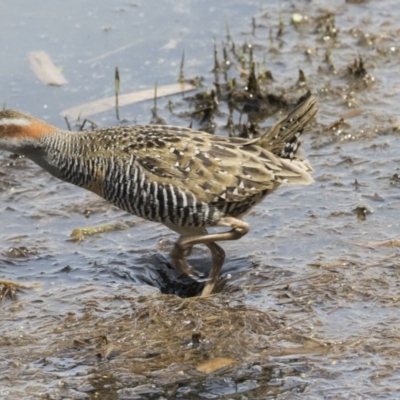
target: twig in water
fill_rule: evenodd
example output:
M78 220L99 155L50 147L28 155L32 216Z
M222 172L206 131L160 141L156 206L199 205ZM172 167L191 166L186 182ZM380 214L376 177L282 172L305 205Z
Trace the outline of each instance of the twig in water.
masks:
M66 122L68 130L71 131L71 127L67 116L64 117L64 118Z
M120 81L119 70L117 66L115 69L115 101L116 117L118 121L120 121L119 112L119 97L120 85Z
M183 74L184 63L185 53L183 49L181 63L180 68L178 81L179 83L183 83L184 81L184 72Z

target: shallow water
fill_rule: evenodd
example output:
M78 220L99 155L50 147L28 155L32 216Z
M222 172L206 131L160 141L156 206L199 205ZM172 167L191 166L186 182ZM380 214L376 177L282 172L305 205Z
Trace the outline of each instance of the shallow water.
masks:
M199 287L194 283L180 278L169 265L168 253L176 237L164 227L124 214L92 194L53 179L29 161L0 152L0 280L40 284L0 303L0 398L79 398L196 399L213 398L344 399L400 397L399 365L400 337L398 332L399 264L399 120L396 107L400 100L398 35L400 8L396 1L341 3L334 8L327 1L237 2L171 1L133 3L96 1L48 2L37 10L30 1L20 1L18 6L0 4L0 41L7 56L0 59L0 85L6 106L20 109L64 128L60 110L114 93L113 68L120 67L122 93L176 82L183 49L185 53L184 77L204 76L206 88L213 84L213 41L226 41L226 18L235 43L252 42L258 64L272 71L271 91L297 98L306 91L297 84L298 68L304 70L308 87L319 96L320 111L305 137L304 149L315 170L315 184L307 187L283 186L250 213L251 232L238 242L223 243L227 255L220 292L210 299L183 299L162 293L193 294ZM47 87L36 81L25 56L32 50L45 50L62 69L69 83L63 88ZM79 242L69 240L74 228L134 221L135 226L91 236ZM149 123L153 102L144 102L120 109L121 116L130 122ZM171 124L189 125L190 120L168 112L166 99L158 99L159 114ZM348 67L361 54L369 75L359 79L348 73ZM206 270L208 253L200 248L192 254L194 267ZM203 362L224 359L227 366L206 373L199 370ZM100 126L116 124L114 111L91 118ZM289 22L294 11L307 16L309 21L296 28ZM225 115L217 117L217 134L224 134ZM178 111L188 107L180 96L173 97ZM284 24L283 35L276 38L280 15ZM132 46L103 58L98 57L126 45ZM331 26L324 17L329 11L336 16ZM253 36L251 25L252 16L257 23ZM343 117L344 121L331 130L332 125ZM363 206L370 210L363 221ZM332 63L327 63L327 49Z

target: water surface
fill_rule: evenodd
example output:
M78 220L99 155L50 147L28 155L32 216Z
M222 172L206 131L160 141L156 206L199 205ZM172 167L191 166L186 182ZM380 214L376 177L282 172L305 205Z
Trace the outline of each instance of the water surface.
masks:
M187 286L195 293L197 285L181 278L171 268L168 255L176 236L163 227L125 214L92 194L53 179L28 160L0 152L0 279L24 284L39 283L38 287L18 294L16 300L4 299L0 306L0 398L135 398L139 399L266 398L292 399L399 398L398 269L399 193L399 55L398 40L400 6L395 2L341 2L333 7L326 1L239 2L185 1L108 2L98 1L42 2L39 9L33 2L21 0L18 5L0 2L0 41L4 55L0 61L0 94L7 106L25 111L65 128L61 109L114 94L113 71L117 65L121 72L121 91L126 92L177 82L183 50L185 78L203 77L205 88L213 87L213 48L226 40L226 24L236 45L252 44L258 68L271 70L274 80L269 83L272 93L286 93L293 101L307 90L297 83L299 67L305 72L306 86L320 98L320 112L305 136L304 148L315 171L315 184L307 187L283 186L247 216L253 230L239 242L223 243L228 256L223 271L226 282L213 298L184 300L162 293L182 293ZM44 49L62 69L69 83L63 88L47 87L36 80L27 61L28 52ZM133 222L133 227L91 236L78 243L69 239L74 228ZM158 99L159 114L170 124L189 125L191 119L177 115L189 105L179 96L173 97L177 112L168 111L168 99ZM153 102L144 102L120 109L121 115L128 122L149 123ZM202 362L225 359L226 366L211 373L199 372ZM196 268L207 270L207 252L200 248L192 254ZM93 118L100 127L116 124L113 110ZM227 106L221 101L217 134L225 134ZM361 55L366 71L357 75L351 67ZM295 11L308 18L297 27L290 22ZM277 36L280 20L283 24L282 34Z

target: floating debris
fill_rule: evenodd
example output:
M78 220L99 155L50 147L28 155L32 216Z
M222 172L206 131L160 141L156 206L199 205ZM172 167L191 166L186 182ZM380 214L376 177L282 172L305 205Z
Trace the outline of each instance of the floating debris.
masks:
M77 106L61 111L61 115L73 119L84 118L103 112L108 111L115 108L115 96L112 96ZM145 90L119 95L119 105L120 107L139 102L153 99L154 93L154 89L147 89ZM159 97L169 96L195 90L197 87L189 83L178 83L159 87L158 87L157 92Z
M235 363L235 360L231 358L227 358L219 357L220 358L215 358L202 363L196 366L196 369L201 372L208 374L218 370L225 367L229 366Z
M137 222L133 221L126 222L113 224L103 225L94 227L78 228L75 229L71 232L69 240L75 242L79 242L85 239L86 237L101 234L106 232L110 232L115 231L128 229L136 225Z
M60 69L55 66L50 56L46 52L42 51L36 51L29 54L28 57L32 69L40 81L46 85L53 86L62 86L68 83L67 82Z

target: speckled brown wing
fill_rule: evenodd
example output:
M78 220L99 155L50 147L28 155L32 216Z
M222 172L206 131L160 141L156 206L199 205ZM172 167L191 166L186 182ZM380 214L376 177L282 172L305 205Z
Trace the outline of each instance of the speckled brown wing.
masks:
M311 166L299 158L297 153L301 143L300 138L304 128L314 116L318 109L316 98L308 94L303 101L288 115L281 119L259 138L252 139L230 138L216 136L186 128L159 126L143 126L134 128L139 146L131 148L137 156L137 161L147 172L149 179L163 182L167 181L183 190L190 190L200 201L211 202L240 202L249 197L256 197L261 193L275 189L284 181L300 184L308 184L313 182L309 172L313 172Z
M146 135L147 139L142 147L130 149L137 162L145 172L149 180L164 184L171 184L182 190L189 191L200 201L209 203L214 202L239 202L250 196L255 196L267 189L272 189L276 182L275 172L281 169L278 158L263 149L249 145L253 140L225 138L187 129L159 126L141 126L139 135Z

